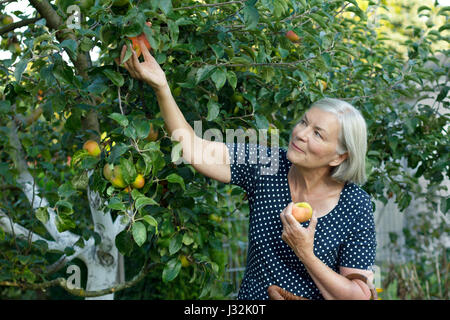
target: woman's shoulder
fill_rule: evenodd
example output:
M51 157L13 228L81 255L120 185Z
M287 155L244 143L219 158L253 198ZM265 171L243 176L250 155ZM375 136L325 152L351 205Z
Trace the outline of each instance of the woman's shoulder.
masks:
M345 186L342 195L342 203L348 208L358 209L352 211L354 212L367 211L371 211L372 206L371 197L362 187L352 182L348 182Z
M371 197L362 187L352 182L347 182L344 188L346 192L345 192L348 196L350 200L357 200L370 201Z

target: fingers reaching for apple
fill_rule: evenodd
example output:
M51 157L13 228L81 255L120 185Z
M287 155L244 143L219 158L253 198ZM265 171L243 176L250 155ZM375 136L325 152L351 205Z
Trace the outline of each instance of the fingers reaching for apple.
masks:
M124 62L124 60L127 50L127 46L124 45L121 50L120 59L115 59L116 63L123 65L133 78L147 82L151 86L156 90L167 88L168 84L164 72L156 60L151 54L149 50L151 50L151 45L143 32L142 34L136 37L132 38L132 44L128 47L132 53L131 57ZM139 58L142 53L144 62L140 62ZM147 22L147 26L151 26L151 22Z
M138 42L142 45L142 52L144 60L143 62L139 62L138 56L136 52L131 46L129 47L132 53L131 59L130 58L122 64L127 70L133 78L147 82L151 86L156 90L162 89L168 86L166 78L164 72L158 63L145 46L145 44L141 41ZM123 58L126 52L127 48L122 48L121 61L123 61Z

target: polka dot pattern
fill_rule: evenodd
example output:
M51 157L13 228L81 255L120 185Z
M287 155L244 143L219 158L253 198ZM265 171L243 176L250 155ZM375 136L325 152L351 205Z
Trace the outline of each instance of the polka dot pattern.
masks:
M257 299L268 299L267 288L273 284L277 285L298 295L311 299L324 299L302 263L289 246L281 239L282 227L280 212L292 201L287 176L291 163L286 156L287 150L267 147L255 144L239 143L227 143L231 161L231 184L238 185L247 192L250 210L249 225L247 267L239 290L238 299L250 300ZM315 233L314 252L318 258L334 271L338 272L340 266L369 270L374 265L376 246L375 227L370 196L358 186L352 183L347 183L342 191L337 205L331 212L319 218ZM257 163L259 158L270 158L272 162ZM307 227L310 222L304 222L303 226Z

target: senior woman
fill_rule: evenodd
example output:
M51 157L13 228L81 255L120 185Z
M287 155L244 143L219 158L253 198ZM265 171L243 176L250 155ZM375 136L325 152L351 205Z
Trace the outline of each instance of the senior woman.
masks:
M238 299L323 299L367 299L371 297L370 282L373 276L371 268L374 262L376 245L374 221L370 196L357 185L363 183L365 178L366 124L360 113L348 103L335 99L320 100L310 107L293 129L288 149L274 149L255 144L208 141L197 136L178 107L170 91L164 72L142 43L144 62L140 62L134 50L131 58L123 64L132 76L147 83L155 90L162 116L169 134L181 143L183 158L202 174L215 180L240 186L247 192L250 210L249 227L249 242L246 271L239 290ZM292 215L293 203L306 201L313 207L313 216L309 222L298 223ZM269 155L275 154L276 169L263 174L261 169L268 165L249 160L261 156L263 152ZM121 56L122 60L127 47L123 47Z

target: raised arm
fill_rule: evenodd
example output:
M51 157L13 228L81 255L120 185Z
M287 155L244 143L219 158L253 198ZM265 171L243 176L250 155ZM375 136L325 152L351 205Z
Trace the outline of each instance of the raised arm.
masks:
M142 41L140 41L141 50L144 58L144 62L139 62L136 52L131 47L132 53L132 57L125 62L124 66L133 78L144 81L152 87L155 91L162 116L165 122L167 129L173 140L182 142L182 152L183 158L202 174L218 181L228 183L231 179L230 161L227 146L223 142L209 141L196 136L194 130L186 120L172 95L164 72L154 58L150 53ZM126 52L126 47L124 46L121 53L121 62Z

